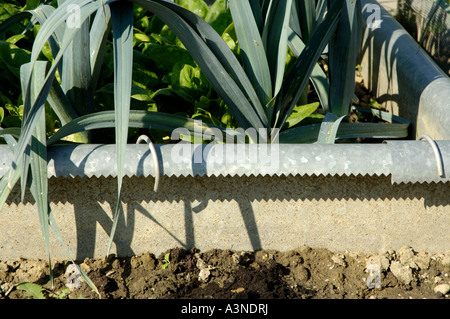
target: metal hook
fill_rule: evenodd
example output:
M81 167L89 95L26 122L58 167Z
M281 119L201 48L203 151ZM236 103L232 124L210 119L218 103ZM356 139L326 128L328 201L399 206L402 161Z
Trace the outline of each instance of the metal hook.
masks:
M443 162L442 155L441 155L436 142L429 136L425 134L421 135L416 139L420 140L424 140L425 139L429 143L433 150L435 156L438 172L439 176L441 177L445 177L443 166Z
M159 163L156 150L153 143L149 137L145 135L140 135L135 143L138 144L142 141L145 141L148 145L151 152L152 156L155 166L155 182L154 189L155 193L158 190L160 178L160 172Z

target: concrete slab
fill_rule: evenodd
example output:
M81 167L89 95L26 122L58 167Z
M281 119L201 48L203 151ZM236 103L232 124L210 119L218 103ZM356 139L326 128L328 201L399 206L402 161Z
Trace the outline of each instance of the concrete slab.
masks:
M450 250L450 197L450 184L392 184L388 176L304 176L252 177L163 177L158 193L153 192L153 177L124 178L123 212L118 224L112 252L120 256L128 256L148 252L158 255L168 249L176 247L196 247L204 251L215 248L241 250L276 249L282 251L298 248L304 245L336 251L379 252L409 246L416 250L437 253ZM116 200L116 180L112 178L51 178L49 183L51 208L72 258L99 257L105 256L112 223L112 213ZM45 258L46 254L42 238L37 211L31 199L27 197L24 204L20 203L20 191L17 187L0 215L0 260L19 258ZM64 249L52 234L51 239L51 251L53 258L60 259L67 258Z

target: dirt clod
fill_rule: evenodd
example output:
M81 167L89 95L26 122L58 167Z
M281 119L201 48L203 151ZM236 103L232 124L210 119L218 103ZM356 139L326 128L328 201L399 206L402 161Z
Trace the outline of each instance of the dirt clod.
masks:
M71 288L67 298L138 299L181 299L185 298L244 299L401 299L450 299L449 258L450 252L446 254L432 255L425 252L417 252L409 247L377 254L363 254L334 252L324 249L303 247L298 249L285 252L264 250L255 252L222 250L214 250L203 252L194 249L188 250L181 248L172 249L157 257L150 253L124 258L117 258L113 256L97 259L86 258L78 263L98 289L100 297L82 279L80 288ZM44 261L19 259L12 261L0 261L0 299L17 299L30 298L23 290L15 289L16 285L25 281L37 283L45 289L54 291L48 296L55 296L68 287L66 269L72 264L66 261L54 262L55 287L51 288L48 265Z

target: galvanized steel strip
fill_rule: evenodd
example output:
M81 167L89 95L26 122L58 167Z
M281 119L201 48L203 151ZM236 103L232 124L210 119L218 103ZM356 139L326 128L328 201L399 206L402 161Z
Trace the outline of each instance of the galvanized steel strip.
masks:
M440 160L442 164L442 172L440 172L437 162L434 150L427 141L393 141L387 142L392 158L392 169L391 174L393 183L428 183L449 182L450 178L448 170L450 166L450 140L443 141L434 141L440 154Z
M432 148L426 141L390 141L382 144L281 144L265 145L221 144L207 145L179 144L155 145L161 176L216 176L301 175L314 176L323 175L370 176L391 175L393 183L449 182L449 174L444 171L450 164L450 141L435 141L442 158L444 173L442 177L437 173L436 158ZM116 145L56 145L49 148L48 177L116 177ZM125 176L155 176L155 164L148 146L128 144L125 158ZM11 164L12 153L8 146L0 145L0 176L4 175Z
M169 145L155 145L158 156L161 175L170 176L206 176L297 175L389 175L391 163L387 145L322 145L318 144L308 145L297 144L259 145L219 144L211 145L171 144ZM64 146L56 146L49 151L49 176L62 177L89 176L116 176L116 156L115 145L99 145L95 146L81 145L75 148ZM141 145L128 145L125 162L125 174L129 176L154 176L154 164L148 148Z

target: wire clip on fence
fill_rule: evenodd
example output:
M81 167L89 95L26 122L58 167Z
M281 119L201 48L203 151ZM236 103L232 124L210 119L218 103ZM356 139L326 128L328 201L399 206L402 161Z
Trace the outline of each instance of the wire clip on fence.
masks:
M145 135L140 135L135 143L138 144L143 141L144 141L148 144L150 151L151 152L155 167L155 180L154 191L157 192L159 186L160 178L160 174L159 161L158 159L156 150L153 143L149 137Z
M417 140L425 140L429 143L433 150L435 156L437 167L438 173L440 177L445 177L443 166L443 159L436 142L429 136L425 134L418 136Z

